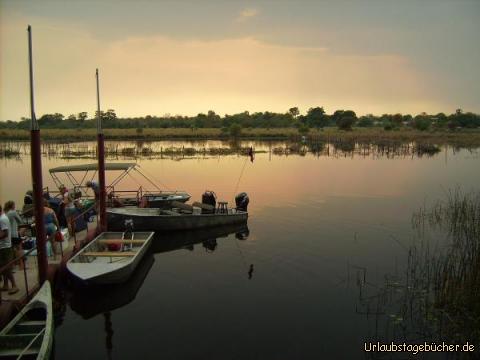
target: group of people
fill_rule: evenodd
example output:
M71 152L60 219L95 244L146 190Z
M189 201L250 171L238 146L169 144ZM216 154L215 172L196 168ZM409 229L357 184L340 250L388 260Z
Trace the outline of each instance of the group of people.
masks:
M2 208L0 203L0 281L3 280L3 285L0 289L2 291L8 291L9 294L14 294L19 291L13 273L14 259L20 259L16 262L21 270L26 265L22 258L23 252L23 248L22 243L25 236L25 228L21 226L24 222L16 210L15 201L7 201ZM79 196L72 191L69 191L63 184L59 188L61 196L60 210L66 221L70 234L75 230L71 228L72 221L77 213L77 209L79 206ZM43 221L48 242L50 243L53 254L57 254L55 243L55 237L61 229L59 219L56 212L50 205L48 200L45 197L43 201L44 211L44 217ZM85 184L94 191L96 203L98 203L99 195L99 187L97 182L93 181L89 181ZM33 193L29 190L24 198L25 205L29 204L31 209L33 202ZM34 214L30 212L30 217Z
M22 221L15 209L15 203L12 201L7 201L2 209L1 203L0 206L0 269L4 268L5 266L13 261L21 250L21 240L18 225L22 223ZM8 291L8 294L14 294L19 291L12 270L12 266L10 266L5 269L0 274L3 279L3 285L0 289L2 291ZM23 261L21 266L24 266Z

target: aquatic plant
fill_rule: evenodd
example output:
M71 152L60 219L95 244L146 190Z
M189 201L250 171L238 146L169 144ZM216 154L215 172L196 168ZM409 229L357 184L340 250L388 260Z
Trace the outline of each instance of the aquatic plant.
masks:
M386 275L382 286L369 286L368 279L357 282L360 292L357 312L375 317L376 334L382 334L388 341L401 338L405 341L428 341L438 342L447 341L453 344L463 344L467 342L480 346L480 191L464 192L458 188L447 192L445 199L436 202L430 206L424 206L412 215L412 224L418 235L417 241L410 247L401 246L407 251L407 264L404 274ZM445 237L445 242L431 242L430 235ZM377 330L380 326L384 327L381 332ZM373 289L373 295L369 292Z

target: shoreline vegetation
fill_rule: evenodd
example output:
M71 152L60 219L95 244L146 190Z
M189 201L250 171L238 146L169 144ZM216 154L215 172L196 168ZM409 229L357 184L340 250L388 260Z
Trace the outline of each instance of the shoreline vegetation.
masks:
M201 113L194 116L171 115L118 118L114 109L97 112L90 119L86 111L66 117L59 113L42 115L38 120L44 141L54 140L71 141L95 139L97 118L101 119L106 137L111 140L133 140L196 139L210 140L217 139L258 139L295 140L304 137L314 141L328 141L335 140L360 142L385 141L409 141L434 142L454 144L458 143L480 145L480 115L458 109L454 113L447 115L443 113L432 115L424 112L414 116L407 114L385 114L378 116L371 114L359 116L352 110L337 110L332 114L327 114L322 106L309 108L306 114L301 114L299 107L291 107L286 113L262 112L251 113L247 111L231 115L220 116L210 109L207 114ZM25 140L29 139L30 119L24 117L18 122L10 120L0 122L0 138L7 140Z
M204 158L234 155L241 156L248 155L252 146L255 154L263 154L279 156L288 156L292 155L305 156L309 154L316 156L338 157L353 156L382 158L411 157L433 156L450 147L453 151L465 149L472 153L477 151L480 146L477 141L479 136L470 136L466 139L452 138L436 138L424 135L421 140L403 140L409 137L385 138L380 136L372 137L370 132L361 137L346 138L333 132L327 135L325 130L321 137L310 135L304 138L297 135L291 138L281 139L242 138L213 140L200 138L160 140L133 139L121 140L115 139L105 142L105 157L110 160L147 158L152 159L157 159L169 158L177 160L193 158ZM69 141L64 138L60 141L51 140L42 142L41 149L42 155L50 158L75 159L95 159L97 155L97 148L94 138L88 139L84 138L74 141ZM12 141L0 141L0 158L19 158L30 155L29 141L10 140Z
M305 141L372 143L391 143L395 142L402 143L409 142L428 143L440 145L444 144L465 147L480 147L480 129L438 130L421 131L409 128L405 128L389 131L379 127L363 128L357 128L347 131L331 127L311 130L303 135L295 128L249 128L243 129L237 134L233 135L218 128L200 128L196 129L180 128L146 128L141 131L137 129L103 129L107 140L136 140L145 141L168 140L227 140L231 139L246 140L281 140L300 141L304 137ZM93 141L96 137L96 129L91 128L83 129L41 129L41 137L44 142L56 141L61 142ZM28 130L18 129L0 129L0 141L20 141L29 140L30 134Z

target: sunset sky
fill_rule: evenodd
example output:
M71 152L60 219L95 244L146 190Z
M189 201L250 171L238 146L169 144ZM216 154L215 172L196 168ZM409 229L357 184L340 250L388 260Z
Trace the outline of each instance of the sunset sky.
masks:
M102 109L116 109L118 117L172 114L191 115L212 110L222 115L245 111L267 111L284 112L297 105L303 114L312 106L323 106L328 113L341 109L353 109L359 114L442 112L450 113L459 108L480 113L480 1L428 1L379 1L225 1L42 1L0 0L0 120L18 120L29 115L27 35L27 24L33 27L36 106L37 118L45 113L59 112L65 115L86 111L92 116L95 109L95 68L100 68Z

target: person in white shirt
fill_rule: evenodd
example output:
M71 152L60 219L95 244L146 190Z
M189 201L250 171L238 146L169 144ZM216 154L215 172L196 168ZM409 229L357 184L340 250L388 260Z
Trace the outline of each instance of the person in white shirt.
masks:
M23 255L22 243L21 234L22 230L19 231L19 225L23 223L23 222L15 208L16 208L14 201L7 201L4 206L4 211L10 222L11 230L11 238L12 246L14 250L14 254L17 258ZM19 261L19 265L20 269L23 269L23 261Z
M0 204L0 268L11 262L14 258L14 256L11 239L11 226L8 217L4 214L2 206ZM16 294L19 290L16 285L11 266L6 269L2 273L4 284L2 288L0 288L1 291L8 291L9 294ZM11 288L7 287L9 282L11 283Z

